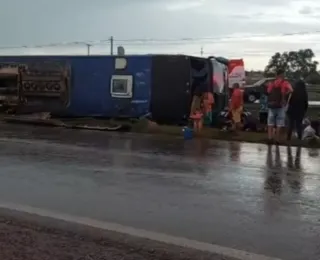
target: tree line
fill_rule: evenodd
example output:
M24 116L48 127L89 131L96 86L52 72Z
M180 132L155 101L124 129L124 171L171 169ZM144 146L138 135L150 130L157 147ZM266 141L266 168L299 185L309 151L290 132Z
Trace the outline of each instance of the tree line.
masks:
M303 78L307 83L312 84L320 84L320 75L318 71L317 72L318 66L318 62L314 60L315 58L315 54L312 49L303 49L296 51L282 52L284 53L277 52L271 57L267 66L265 67L264 74L265 77L273 77L277 70L281 69L286 71L286 76L291 79L298 79Z

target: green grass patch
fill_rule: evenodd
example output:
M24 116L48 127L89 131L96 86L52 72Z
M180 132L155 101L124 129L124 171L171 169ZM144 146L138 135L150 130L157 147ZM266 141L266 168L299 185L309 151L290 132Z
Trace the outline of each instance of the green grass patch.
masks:
M218 140L233 141L255 143L260 143L267 144L267 133L263 132L245 132L243 131L235 133L234 132L222 131L220 129L212 128L204 128L202 132L196 135L195 138L204 138ZM132 132L143 133L158 134L163 135L178 136L183 138L182 127L175 126L159 125L152 125L151 128L147 121L143 125L148 127L144 127L136 128L132 127ZM313 147L320 148L320 142L316 142L311 144L306 142L294 139L289 142L285 141L280 144L284 145L297 146L309 147Z

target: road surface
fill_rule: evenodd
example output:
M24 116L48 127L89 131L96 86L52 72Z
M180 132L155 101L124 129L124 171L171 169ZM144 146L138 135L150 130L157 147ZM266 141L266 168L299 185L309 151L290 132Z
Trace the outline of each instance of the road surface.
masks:
M98 132L3 125L0 135L0 195L1 201L40 208L93 219L176 236L287 260L320 260L320 175L319 150L301 149L281 147L277 149L261 145L195 140L185 142L179 139L174 139L128 134L113 134Z

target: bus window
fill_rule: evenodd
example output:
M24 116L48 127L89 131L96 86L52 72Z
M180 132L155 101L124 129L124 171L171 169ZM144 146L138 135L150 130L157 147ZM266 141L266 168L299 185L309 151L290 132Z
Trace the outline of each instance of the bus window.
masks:
M220 94L225 92L225 91L227 80L226 66L223 64L213 59L211 59L213 71L213 89L214 93Z

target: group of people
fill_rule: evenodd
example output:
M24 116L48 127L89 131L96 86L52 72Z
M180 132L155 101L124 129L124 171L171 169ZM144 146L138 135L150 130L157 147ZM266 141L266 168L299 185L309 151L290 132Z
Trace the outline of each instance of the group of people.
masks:
M193 127L196 132L200 132L202 130L204 123L210 125L212 122L212 111L214 103L214 97L212 92L205 92L201 93L200 91L196 92L194 96L192 101L190 117L193 121L194 126Z
M287 132L286 139L290 141L295 130L298 140L307 139L317 139L319 126L317 126L317 121L313 121L311 122L305 119L308 108L309 101L308 100L308 95L305 82L302 80L297 81L293 88L291 85L285 78L285 73L283 70L279 70L276 75L276 79L267 86L268 108L268 143L280 143L285 137L283 130L287 125Z
M211 125L212 121L212 110L215 103L214 97L213 93L209 91L202 93L196 89L193 98L191 106L190 118L193 122L193 127L196 132L200 132L204 125ZM234 131L241 129L241 121L242 117L244 100L243 95L243 91L237 82L233 87L230 100L229 106L229 110L232 120L232 127Z
M308 95L305 82L302 80L297 81L293 87L285 78L285 71L279 70L276 75L276 79L269 84L266 89L268 110L267 122L268 140L269 143L281 143L285 137L289 142L292 138L294 132L298 139L317 139L319 135L319 121L310 121L306 119L306 115L308 108ZM209 91L204 93L195 93L191 108L190 118L193 122L195 131L198 132L202 130L204 123L210 125L212 121L212 109L215 103L213 94ZM232 130L235 131L242 129L242 119L244 103L244 93L239 84L234 84L231 94L228 111L232 124ZM284 129L288 130L285 136Z

